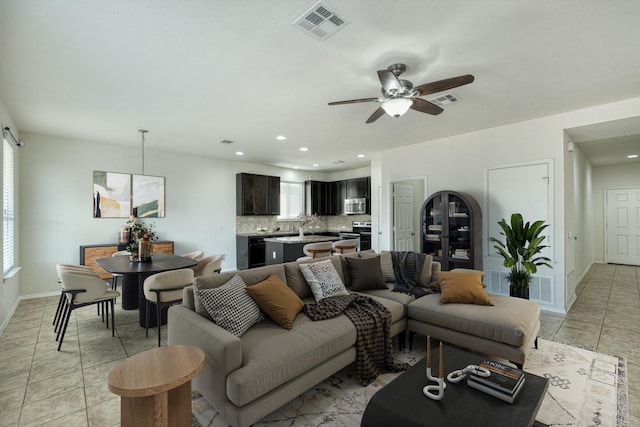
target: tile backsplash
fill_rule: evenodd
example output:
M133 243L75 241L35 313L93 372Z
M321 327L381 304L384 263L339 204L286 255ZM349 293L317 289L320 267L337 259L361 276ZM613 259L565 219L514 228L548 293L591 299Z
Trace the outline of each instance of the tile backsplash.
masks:
M260 228L266 228L268 232L275 231L279 226L281 231L298 231L298 221L277 221L277 216L236 216L236 234L254 233ZM371 221L371 215L350 215L348 216L319 216L320 221L315 224L305 226L305 230L309 232L315 232L332 231L336 232L343 231L352 231L352 221Z

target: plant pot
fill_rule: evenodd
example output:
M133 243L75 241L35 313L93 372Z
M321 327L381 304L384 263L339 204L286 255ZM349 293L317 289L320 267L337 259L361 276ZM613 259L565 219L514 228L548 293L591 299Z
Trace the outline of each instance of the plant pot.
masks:
M510 296L512 297L516 297L524 299L529 299L529 292L530 288L526 287L522 288L523 287L510 286Z

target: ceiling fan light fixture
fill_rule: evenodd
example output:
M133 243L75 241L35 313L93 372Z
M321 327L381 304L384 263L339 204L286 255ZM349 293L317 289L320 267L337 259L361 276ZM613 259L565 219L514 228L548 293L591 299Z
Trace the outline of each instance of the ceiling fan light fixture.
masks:
M408 110L413 104L413 102L411 99L403 98L393 98L382 102L382 107L389 116L397 118L405 114Z

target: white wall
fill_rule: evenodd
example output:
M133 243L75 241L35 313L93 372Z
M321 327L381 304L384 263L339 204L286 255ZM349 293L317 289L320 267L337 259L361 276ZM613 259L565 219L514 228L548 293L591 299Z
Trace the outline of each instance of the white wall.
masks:
M0 282L0 333L3 331L10 316L17 305L19 296L21 295L20 281L21 275L19 271L16 275ZM2 100L0 100L0 128L10 127L12 134L17 138L21 137L9 114ZM20 197L19 192L19 188L16 188L16 229L15 227L17 237L16 242L16 247L19 251L19 235L20 214L19 203ZM21 154L21 150L16 150L16 178L19 171L19 161ZM16 265L20 266L20 257L18 252L15 259ZM0 164L0 182L2 179L2 164ZM1 262L2 266L2 271L4 271L4 262ZM2 258L2 251L0 251L0 261ZM3 226L0 220L0 231Z
M389 182L402 180L408 177L426 175L428 179L428 194L443 190L463 191L476 198L485 212L486 208L484 181L485 168L498 165L549 159L553 160L553 171L552 205L554 209L549 244L553 246L554 269L546 273L553 277L555 301L552 305L543 308L565 313L565 273L564 269L565 233L564 206L565 202L564 157L564 129L584 125L631 117L640 116L640 98L634 99L489 129L384 151L372 160L372 185L382 187L382 196L378 206L381 210L380 235L374 237L374 246L381 250L391 247L391 231ZM488 238L485 224L483 235L484 259L483 263L485 271L489 268L499 268L502 259L488 252Z
M21 189L21 221L22 295L40 294L57 290L55 263L79 263L79 245L117 243L117 232L126 219L92 218L92 180L94 170L130 173L140 173L140 151L132 147L22 133L27 146L22 150L20 179ZM235 203L235 173L242 172L268 174L295 181L305 181L309 172L301 172L242 162L235 162L153 150L147 142L145 149L145 174L166 176L166 218L154 219L159 239L174 241L176 254L202 249L208 254L227 253L222 269L236 269L235 235L236 212Z
M607 166L593 167L593 203L592 208L594 225L592 234L593 244L593 254L595 262L603 263L605 259L605 231L604 227L605 213L605 203L604 201L606 190L611 188L634 187L640 186L640 169L636 161L635 163Z

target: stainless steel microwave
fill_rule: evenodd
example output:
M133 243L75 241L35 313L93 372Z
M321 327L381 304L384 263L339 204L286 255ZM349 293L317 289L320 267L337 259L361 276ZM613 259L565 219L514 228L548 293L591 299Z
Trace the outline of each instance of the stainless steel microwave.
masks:
M364 198L353 198L349 199L345 199L344 204L344 213L348 215L365 214L367 213L367 207L368 199Z

